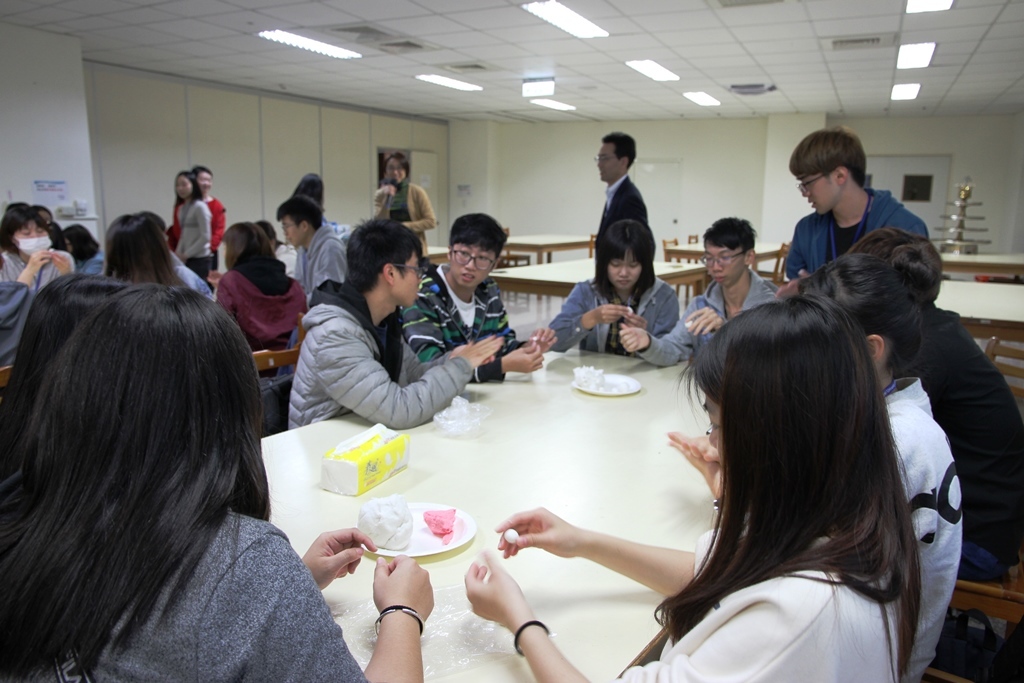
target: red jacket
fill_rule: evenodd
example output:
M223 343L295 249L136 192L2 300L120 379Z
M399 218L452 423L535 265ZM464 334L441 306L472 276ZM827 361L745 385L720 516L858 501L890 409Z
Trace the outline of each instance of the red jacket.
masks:
M296 280L289 278L290 285L286 293L279 295L265 295L251 280L233 268L222 276L217 288L217 301L236 320L253 350L282 350L287 348L290 335L297 325L297 315L307 311L306 298L301 286Z
M211 236L210 245L211 251L216 252L222 240L226 227L226 210L222 203L214 197L210 197L206 202L211 214Z

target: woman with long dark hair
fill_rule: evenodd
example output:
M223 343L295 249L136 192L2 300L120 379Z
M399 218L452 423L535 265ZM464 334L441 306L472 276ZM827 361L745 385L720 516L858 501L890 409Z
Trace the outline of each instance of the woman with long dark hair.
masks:
M515 543L498 542L506 558L534 546L564 557L585 557L634 579L666 596L656 612L670 639L659 661L624 672L623 680L635 682L727 681L896 681L906 669L915 632L919 592L918 560L910 507L903 494L897 457L864 336L853 319L831 302L818 298L796 298L751 309L724 326L695 359L691 380L704 396L717 455L713 475L720 510L712 530L699 539L695 553L658 548L579 529L543 509L515 514L496 528L500 533L512 527L520 533ZM515 582L495 558L472 566L465 581L474 612L509 627L539 682L584 680L549 640Z
M253 351L287 349L290 336L297 325L298 314L307 312L306 297L300 284L285 274L285 265L273 255L270 242L261 228L253 223L235 223L225 232L223 242L225 249L225 264L229 270L220 279L217 292L217 302L237 321Z
M108 298L124 289L125 283L106 277L76 273L59 279L41 291L33 302L28 314L17 351L17 362L14 366L0 406L0 481L16 472L21 466L21 451L20 439L32 417L35 399L42 387L45 372L81 320Z
M619 355L631 355L622 344L620 336L623 323L646 330L651 336L660 337L669 333L679 320L679 303L674 290L654 275L654 237L647 226L637 221L624 219L609 226L597 246L594 279L577 283L550 326L558 337L552 350L565 351L576 346L583 350L613 353Z
M25 430L22 472L0 487L0 550L0 679L41 678L55 670L89 674L91 680L200 680L204 681L365 680L318 590L357 567L363 551L377 549L367 537L353 529L321 535L302 563L280 531L270 524L270 496L260 445L261 405L256 372L241 331L220 307L189 289L140 284L110 299L80 324L47 371L33 415ZM428 617L434 602L426 572L405 556L389 564L379 558L374 579L374 599L383 608L379 639L365 675L372 680L422 680L419 621Z
M853 245L849 253L865 253L884 259L900 274L922 308L922 347L911 374L919 377L930 402L932 415L949 439L963 493L963 539L958 578L978 581L996 579L1019 562L1018 554L1024 535L1024 421L1006 381L960 322L960 315L935 306L942 281L942 263L939 253L927 238L892 227L873 231Z
M800 293L822 295L832 299L859 322L868 343L878 383L884 394L902 471L906 499L912 501L920 558L922 594L917 636L906 681L918 681L933 658L955 582L961 553L962 511L960 485L947 438L940 426L932 419L928 397L918 379L910 374L921 345L921 314L913 294L904 286L901 276L881 259L865 254L846 254L822 267L800 282Z
M204 199L202 190L193 172L178 175L176 182L176 193L183 202L176 207L176 216L181 229L181 236L174 250L185 266L194 272L205 282L211 267L211 256L212 214Z
M106 255L105 274L130 283L153 283L171 286L187 286L206 296L212 296L209 287L192 271L187 268L168 250L163 221L156 215L150 212L121 215L111 223L106 234Z

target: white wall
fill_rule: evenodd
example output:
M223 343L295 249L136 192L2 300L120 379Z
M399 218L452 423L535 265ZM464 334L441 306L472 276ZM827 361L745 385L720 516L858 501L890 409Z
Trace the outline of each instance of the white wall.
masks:
M89 213L94 214L94 190L80 46L78 39L0 23L0 43L3 47L4 58L0 60L0 80L5 86L0 103L0 202L21 201L32 203L32 182L36 180L63 180L67 182L71 200L77 199L89 202ZM95 229L95 221L55 217L63 225L79 222Z
M174 197L173 183L176 173L198 163L210 167L214 174L214 193L226 206L228 223L265 218L276 226L276 207L289 196L305 173L319 173L325 182L325 210L330 220L353 225L372 215L372 195L377 183L377 147L397 147L436 153L439 171L430 194L441 225L448 223L448 126L443 123L358 111L324 103L265 94L88 63L85 67L92 146L103 222L108 223L123 213L150 209L170 220ZM443 230L427 235L431 243L444 244Z
M765 154L765 169L763 192L764 199L758 237L767 242L790 242L796 222L809 212L809 204L795 186L796 181L788 171L790 158L795 147L806 135L825 126L825 116L821 112L816 114L774 115L768 117L768 131Z

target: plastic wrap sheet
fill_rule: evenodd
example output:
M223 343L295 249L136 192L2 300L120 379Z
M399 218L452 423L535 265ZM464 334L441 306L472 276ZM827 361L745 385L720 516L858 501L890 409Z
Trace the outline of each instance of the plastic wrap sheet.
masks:
M425 625L424 633L421 640L425 679L466 670L506 657L515 656L511 634L498 624L482 619L474 614L466 597L464 585L458 585L435 590L435 607ZM335 620L343 628L345 640L353 656L363 668L368 664L376 642L374 623L379 613L372 600L337 605L331 610Z
M492 412L490 407L477 403L472 403L461 397L455 397L449 407L442 410L435 414L433 421L437 428L449 437L473 437L479 435L483 422Z

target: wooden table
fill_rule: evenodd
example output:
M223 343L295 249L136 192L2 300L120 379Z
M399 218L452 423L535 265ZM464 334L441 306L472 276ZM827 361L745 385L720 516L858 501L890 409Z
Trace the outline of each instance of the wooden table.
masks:
M551 264L553 251L565 251L581 249L589 249L590 243L590 236L582 237L567 235L545 234L537 235L520 235L510 236L505 245L505 249L514 252L524 252L535 254L537 264L543 263L543 257L546 253L546 262Z
M704 255L705 251L703 243L698 244L691 244L669 247L664 250L666 260L680 259L684 260L697 260ZM755 242L756 261L759 262L778 258L783 243L765 242Z
M1009 341L1024 342L1024 286L1015 284L980 283L949 280L942 282L936 306L940 308L960 313L962 325L976 338L984 338L996 336Z
M567 297L577 282L594 278L594 259L582 259L556 263L495 270L490 274L502 290L549 296ZM656 276L671 285L693 285L698 288L702 286L707 268L701 264L654 262Z
M444 264L448 262L449 247L433 246L428 246L425 256L432 263L438 265Z
M702 476L666 443L668 430L700 435L707 428L706 416L678 387L679 367L659 368L635 359L575 351L547 354L545 368L531 375L509 374L505 382L468 385L468 398L494 409L477 438L447 438L430 423L412 430L410 468L359 497L346 497L319 489L321 457L340 441L371 426L351 414L263 439L263 451L271 488L272 522L285 531L300 555L323 530L355 526L360 505L371 498L400 493L410 502L433 502L459 508L474 517L479 529L473 541L461 549L419 560L430 573L435 591L462 585L466 569L482 550L497 548L495 526L512 513L543 505L574 523L647 543L692 550L699 535L711 527L712 499ZM645 587L588 561L558 558L542 551L528 550L505 562L540 618L556 633L556 643L590 680L613 679L660 629L652 615L661 598ZM574 367L589 365L636 378L643 387L637 395L608 398L592 396L570 388ZM524 659L514 655L434 680L458 682L510 683L534 681ZM332 606L371 599L373 560L368 557L354 575L335 581L323 594ZM428 649L432 623L428 620L424 644ZM511 635L502 635L512 653ZM453 588L449 594L462 595L461 588ZM350 632L347 641L361 636Z
M1005 254L975 254L969 255L941 254L943 272L954 273L987 274L1009 276L1024 276L1024 253L1009 253Z

